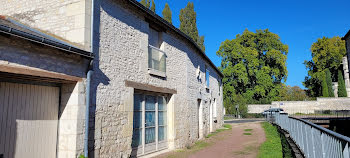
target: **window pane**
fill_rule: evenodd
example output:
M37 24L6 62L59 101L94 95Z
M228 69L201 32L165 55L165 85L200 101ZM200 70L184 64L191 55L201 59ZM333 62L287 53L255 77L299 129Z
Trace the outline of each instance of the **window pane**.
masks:
M155 128L146 128L145 131L145 144L146 144L150 143L155 142Z
M160 53L159 66L159 71L166 72L166 59L164 54L162 53Z
M166 118L168 118L166 116L167 112L165 111L163 112L159 111L158 114L158 124L161 125L166 125L166 120L167 122Z
M158 97L158 110L167 110L166 105L166 98L162 96L160 97Z
M159 39L158 41L159 37L158 39L159 35L159 32L151 28L149 28L149 44L155 47L159 47Z
M154 96L147 96L147 94L145 98L146 104L146 105L145 109L148 110L155 110L156 97Z
M134 111L133 124L133 128L141 128L142 126L142 112Z
M133 130L132 143L132 147L137 147L141 145L142 145L142 136L141 138L142 134L142 129L135 129L137 130Z
M166 57L164 53L158 49L155 48L151 46L149 46L148 51L148 62L149 68L151 68L160 71L165 72L166 70Z
M151 126L155 126L155 112L147 112L145 113L145 117L146 125L144 126L148 127Z
M164 127L159 127L158 130L158 141L161 141L166 139L166 133L167 135L166 129L166 125L165 127L163 126Z
M209 88L209 70L206 69L206 84Z
M143 109L142 108L143 95L139 94L134 94L134 109L135 111L139 111Z

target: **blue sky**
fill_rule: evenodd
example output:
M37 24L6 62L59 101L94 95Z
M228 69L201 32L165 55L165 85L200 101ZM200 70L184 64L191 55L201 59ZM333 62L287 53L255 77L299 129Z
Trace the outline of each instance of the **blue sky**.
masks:
M219 0L193 0L197 17L197 26L200 34L205 36L206 53L216 66L220 66L221 60L216 54L222 41L229 39L234 39L236 35L242 33L246 28L255 32L256 29L264 29L268 28L270 31L279 35L283 43L289 45L289 52L287 61L288 77L286 84L293 86L299 86L303 88L302 82L307 74L307 70L303 64L304 60L311 60L311 55L310 48L313 42L324 36L329 37L338 36L343 37L350 28L350 0L273 0ZM160 15L167 1L172 11L173 24L179 28L179 16L180 10L186 6L188 2L187 0L155 0L157 14Z

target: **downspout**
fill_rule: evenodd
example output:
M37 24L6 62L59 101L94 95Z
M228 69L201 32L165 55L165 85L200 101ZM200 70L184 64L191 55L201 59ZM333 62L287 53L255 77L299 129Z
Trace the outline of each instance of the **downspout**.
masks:
M85 127L84 146L84 156L87 158L88 156L88 149L89 139L88 141L89 133L89 126L90 102L90 93L91 81L91 77L93 73L93 61L94 59L91 60L87 74L86 93L86 103L85 122ZM91 33L90 40L91 38L91 52L94 56L94 0L91 0L91 25L90 29Z

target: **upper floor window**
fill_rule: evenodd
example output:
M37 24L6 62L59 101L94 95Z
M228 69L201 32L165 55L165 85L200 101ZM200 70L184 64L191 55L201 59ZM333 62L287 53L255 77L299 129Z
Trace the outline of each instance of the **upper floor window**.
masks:
M218 94L220 97L221 93L221 77L218 81Z
M206 87L209 88L209 71L207 66L205 66L205 75L206 83Z
M148 56L148 65L149 73L151 73L151 74L163 77L167 77L165 76L166 68L166 57L165 52L160 49L161 44L162 42L161 33L154 29L150 27L149 30L149 37Z
M166 58L165 53L161 50L157 48L152 46L153 45L149 45L148 58L149 68L155 70L161 71L162 72L166 72Z

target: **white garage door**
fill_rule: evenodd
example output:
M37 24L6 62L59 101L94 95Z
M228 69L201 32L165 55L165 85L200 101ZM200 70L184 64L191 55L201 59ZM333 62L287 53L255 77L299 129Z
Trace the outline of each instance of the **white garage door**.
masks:
M42 86L36 85L0 82L0 154L2 154L4 158L52 158L56 157L57 128L58 120L59 96L59 88L57 87Z

